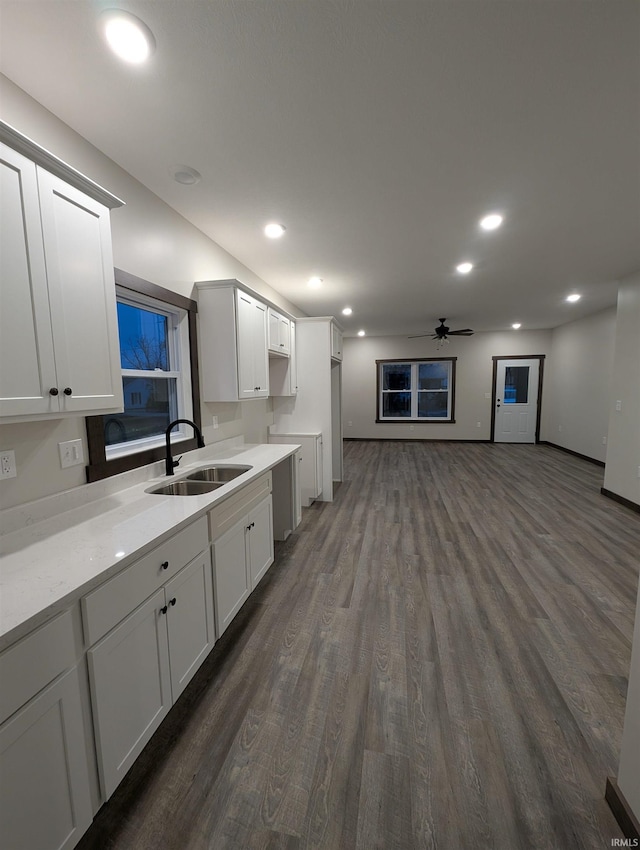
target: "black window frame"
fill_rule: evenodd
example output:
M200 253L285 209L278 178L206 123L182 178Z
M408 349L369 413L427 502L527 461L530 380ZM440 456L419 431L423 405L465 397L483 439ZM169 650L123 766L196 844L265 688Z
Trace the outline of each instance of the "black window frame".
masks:
M115 286L136 294L148 296L164 303L171 307L177 307L188 312L189 345L193 420L201 431L201 423L197 335L197 302L184 296L122 270L114 268ZM162 460L165 456L165 447L159 446L107 459L104 435L104 415L85 417L88 448L88 464L86 468L86 479L88 483L100 480ZM180 451L188 451L197 448L196 438L193 436L180 441Z
M422 357L420 358L388 358L375 361L376 365L376 417L375 422L379 424L423 424L427 425L436 424L455 424L455 399L456 377L456 365L457 357ZM451 370L450 385L448 391L450 399L450 417L445 418L439 417L428 418L424 417L413 417L391 418L382 416L381 403L381 382L382 366L388 364L419 364L432 362L446 362L451 364ZM415 392L412 387L411 392Z

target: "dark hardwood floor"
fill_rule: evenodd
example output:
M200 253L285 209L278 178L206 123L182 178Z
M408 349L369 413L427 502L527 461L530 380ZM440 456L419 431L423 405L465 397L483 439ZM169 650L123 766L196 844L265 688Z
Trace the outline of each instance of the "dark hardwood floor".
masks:
M317 503L305 511L299 530L276 549L276 562L79 845L82 850L421 850L428 847L444 850L603 850L622 835L604 799L606 777L617 773L639 570L640 516L601 495L602 468L544 446L447 443L346 442L344 480L333 504Z

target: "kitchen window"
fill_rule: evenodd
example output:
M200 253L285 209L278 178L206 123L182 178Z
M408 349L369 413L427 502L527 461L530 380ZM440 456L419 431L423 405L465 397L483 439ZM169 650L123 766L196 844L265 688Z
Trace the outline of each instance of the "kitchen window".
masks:
M199 400L196 349L195 302L180 295L116 269L115 274L124 406L124 412L87 418L89 453L88 481L95 480L153 462L164 456L166 429L171 421L181 418L192 419L199 425ZM172 430L171 444L179 443L182 452L196 446L190 426L181 425Z
M377 422L454 422L454 394L456 358L435 358L431 359L382 360L376 361L377 369Z

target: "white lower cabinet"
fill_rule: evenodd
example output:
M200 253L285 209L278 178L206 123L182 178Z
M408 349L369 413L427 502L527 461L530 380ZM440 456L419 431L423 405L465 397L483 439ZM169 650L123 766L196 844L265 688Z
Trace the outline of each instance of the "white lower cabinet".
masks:
M241 501L211 512L210 519L213 541L212 545L214 592L216 615L216 633L218 638L223 634L250 594L255 588L274 560L272 495L260 496L261 490L259 485ZM265 485L271 488L271 475Z
M80 682L80 675L84 668L75 664L76 649L71 613L67 611L0 655L0 679L3 689L0 719L8 718L0 726L0 846L12 850L71 850L89 826L93 815Z
M137 608L88 651L88 659L100 780L104 799L109 798L215 643L210 555L208 548Z
M323 442L321 433L269 433L269 443L289 444L300 444L299 457L300 462L299 467L300 483L302 506L307 507L323 493Z

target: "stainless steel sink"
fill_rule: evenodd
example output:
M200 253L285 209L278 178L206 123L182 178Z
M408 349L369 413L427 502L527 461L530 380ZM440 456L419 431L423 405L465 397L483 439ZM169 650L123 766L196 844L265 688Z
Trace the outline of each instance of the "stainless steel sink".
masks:
M205 467L193 472L186 476L187 480L195 482L225 483L231 481L253 467L244 465L232 466L228 466L218 465L216 466Z
M154 488L146 491L151 494L185 496L206 494L222 486L224 482L180 479Z

